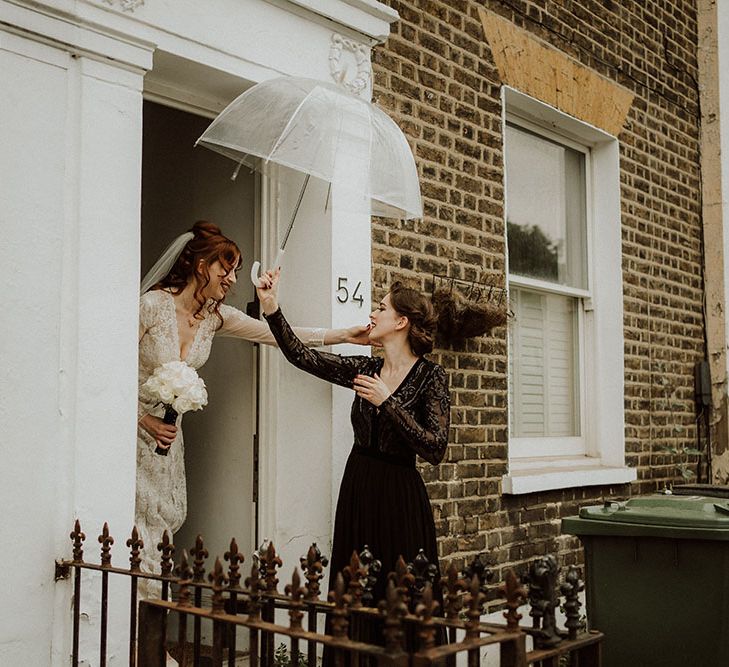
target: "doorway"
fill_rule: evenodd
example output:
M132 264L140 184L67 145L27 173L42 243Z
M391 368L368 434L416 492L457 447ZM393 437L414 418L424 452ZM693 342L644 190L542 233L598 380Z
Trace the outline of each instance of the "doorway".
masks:
M211 558L207 565L211 570L215 555L222 556L229 548L231 538L235 537L241 552L248 554L254 549L256 507L254 501L254 436L256 428L257 352L250 342L219 337L214 341L209 361L198 371L208 387L209 403L203 410L186 414L184 418L185 461L187 481L188 511L186 522L173 538L178 550L191 549L198 534L202 535ZM191 227L196 220L205 219L219 225L224 234L234 240L241 250L243 267L249 267L253 259L256 234L256 178L242 169L235 180L230 180L235 164L219 155L203 148L194 148L194 143L211 121L207 118L145 100L143 112L142 202L141 209L141 253L142 275L146 272L171 240ZM239 281L226 299L226 303L244 311L255 293L243 270Z

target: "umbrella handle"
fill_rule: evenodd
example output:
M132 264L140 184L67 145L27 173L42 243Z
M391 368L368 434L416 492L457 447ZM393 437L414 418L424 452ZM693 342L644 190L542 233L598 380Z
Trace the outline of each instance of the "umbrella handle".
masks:
M259 261L254 261L252 265L250 274L250 278L253 285L257 288L261 286L260 281L260 277L259 275L261 264ZM276 256L273 264L274 268L280 267L282 263L283 257L285 253L284 249L279 249Z

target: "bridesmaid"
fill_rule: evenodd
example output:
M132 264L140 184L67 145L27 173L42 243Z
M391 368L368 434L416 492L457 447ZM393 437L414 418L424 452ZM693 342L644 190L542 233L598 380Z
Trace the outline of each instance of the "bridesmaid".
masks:
M376 601L385 596L385 573L393 571L398 555L411 562L422 547L431 563L438 564L434 519L425 486L416 466L416 455L435 466L442 460L448 443L450 398L446 373L442 367L423 356L432 350L436 320L430 300L417 291L396 283L370 315L370 341L382 348L383 356L340 356L309 349L287 322L278 304L277 291L279 269L264 275L264 287L257 290L264 314L283 354L295 366L322 379L354 390L355 396L351 411L354 441L341 482L334 523L330 584L332 589L336 573L348 565L353 551L361 551L366 544L382 562L382 573L374 591Z

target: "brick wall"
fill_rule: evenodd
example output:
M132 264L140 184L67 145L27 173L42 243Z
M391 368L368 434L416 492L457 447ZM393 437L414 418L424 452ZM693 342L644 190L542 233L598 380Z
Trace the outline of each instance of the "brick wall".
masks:
M374 99L398 121L413 147L419 170L425 211L423 221L374 220L373 227L373 290L377 300L394 278L430 290L432 272L472 280L495 280L503 285L505 266L500 81L477 14L480 5L498 13L601 74L630 89L636 96L620 138L624 293L626 461L638 469L638 482L630 486L580 488L512 497L500 495L500 478L507 468L507 352L505 327L469 342L461 349L437 349L432 356L449 371L453 402L451 443L444 463L421 468L433 503L442 557L462 563L468 556L488 548L500 566L520 564L537 554L556 553L563 564L582 560L578 540L560 534L560 518L604 497L648 492L680 480L676 455L663 453L661 447L696 447L693 366L704 354L702 296L696 10L693 3L676 0L657 2L594 0L491 0L481 3L465 0L383 0L401 14L386 44L374 49Z

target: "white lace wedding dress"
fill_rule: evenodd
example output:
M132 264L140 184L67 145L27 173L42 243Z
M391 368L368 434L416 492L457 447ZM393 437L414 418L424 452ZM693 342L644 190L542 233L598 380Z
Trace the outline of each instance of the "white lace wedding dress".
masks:
M184 458L184 442L180 416L177 421L178 433L166 456L155 454L156 441L143 429L138 426L135 522L144 544L142 551L142 571L160 573L160 552L156 549L166 529L171 537L180 528L186 517L187 503ZM140 302L139 343L139 387L147 380L156 367L164 363L181 359L178 326L174 300L171 294L163 290L153 290L142 295ZM219 309L224 321L208 311L200 323L184 361L197 370L207 361L214 335L235 337L254 342L276 345L267 323L252 318L232 307L222 304ZM296 333L310 346L322 345L326 329L298 328ZM138 419L149 413L161 417L164 411L162 407L146 403L139 399ZM144 597L156 595L159 588L140 581L140 594Z

